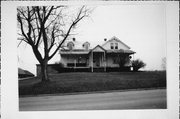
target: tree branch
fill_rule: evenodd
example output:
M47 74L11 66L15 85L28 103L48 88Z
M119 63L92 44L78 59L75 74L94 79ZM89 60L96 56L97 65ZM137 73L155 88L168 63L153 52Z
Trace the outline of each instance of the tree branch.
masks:
M43 20L44 24L45 24L45 23L52 11L54 7L55 6L52 6L49 11L47 15L47 16L44 17L44 22ZM44 9L45 9L45 8L44 7Z
M39 23L36 12L35 15L35 20L37 28L38 36L37 42L36 42L35 46L38 47L39 45L39 44L41 37L41 35L42 31L41 33L40 27L38 23ZM34 8L34 10L35 10L35 9Z
M17 17L18 19L19 24L20 22L20 26L22 34L27 40L28 42L28 38L25 33L23 28L23 24L20 16L19 13ZM26 43L31 44L29 42Z
M19 38L16 40L20 40L21 43L23 41L29 44L28 41L25 40L25 38Z
M62 41L59 45L54 52L49 58L49 60L55 55L60 48L61 46L67 38L68 37L71 30L75 24L73 22L68 30L67 34L66 35Z
M71 32L75 27L84 17L88 16L87 12L89 11L85 9L85 5L80 9L76 15L75 19L70 24L69 23L70 17L67 15L62 13L64 11L57 9L65 6L59 6L55 7L53 6L47 7L45 6L41 7L35 6L37 7L21 7L18 11L18 16L17 14L19 25L20 23L20 29L23 37L25 38L20 41L23 41L31 45L34 54L39 62L41 63L45 60L50 60L57 52L62 46L66 39L69 37ZM39 50L41 42L43 42L43 51L44 57ZM51 55L49 54L53 48L56 44L58 44L57 48L53 51ZM60 42L60 36L62 36L62 40ZM68 28L66 24L66 22L68 24Z
M64 38L60 44L58 46L54 52L49 56L49 60L55 55L65 41L69 35L73 27L80 21L85 17L87 16L86 12L87 12L85 9L83 16L82 14L83 10L85 7L84 5L80 10L75 20L74 19L74 23L73 21L69 28ZM82 16L81 17L81 15L82 15Z

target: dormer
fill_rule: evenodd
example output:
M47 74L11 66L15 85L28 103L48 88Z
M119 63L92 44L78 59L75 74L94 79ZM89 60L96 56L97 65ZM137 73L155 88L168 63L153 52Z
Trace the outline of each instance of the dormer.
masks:
M86 50L89 50L90 44L89 42L84 42L86 43L83 43L82 47Z
M73 50L74 48L74 43L71 41L67 43L67 46L69 50Z

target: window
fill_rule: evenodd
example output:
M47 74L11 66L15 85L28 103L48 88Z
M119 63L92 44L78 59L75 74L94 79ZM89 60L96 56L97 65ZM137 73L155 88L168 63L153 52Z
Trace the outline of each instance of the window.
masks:
M115 49L118 49L118 43L115 43Z
M114 43L111 43L110 46L111 49L114 49Z

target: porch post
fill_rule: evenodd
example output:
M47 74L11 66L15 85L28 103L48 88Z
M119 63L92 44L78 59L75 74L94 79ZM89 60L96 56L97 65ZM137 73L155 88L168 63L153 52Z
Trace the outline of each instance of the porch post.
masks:
M99 67L101 67L101 57L99 58ZM100 55L101 56L101 55Z
M133 63L132 62L134 62L134 53L133 56L133 60L131 63L132 70L134 71Z
M134 53L133 55L133 62L134 60Z
M76 58L74 61L74 68L76 68Z
M93 50L92 52L92 57L91 68L91 72L93 72Z
M106 73L106 56L104 51L104 61L105 65L104 63L105 67L104 65L104 70Z

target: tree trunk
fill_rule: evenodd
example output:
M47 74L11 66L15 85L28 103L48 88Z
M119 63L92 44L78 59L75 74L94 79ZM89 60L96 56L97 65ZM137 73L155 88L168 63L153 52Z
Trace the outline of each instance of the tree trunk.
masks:
M50 81L48 75L47 67L48 65L48 60L47 62L46 60L42 62L41 65L41 74L42 82Z

